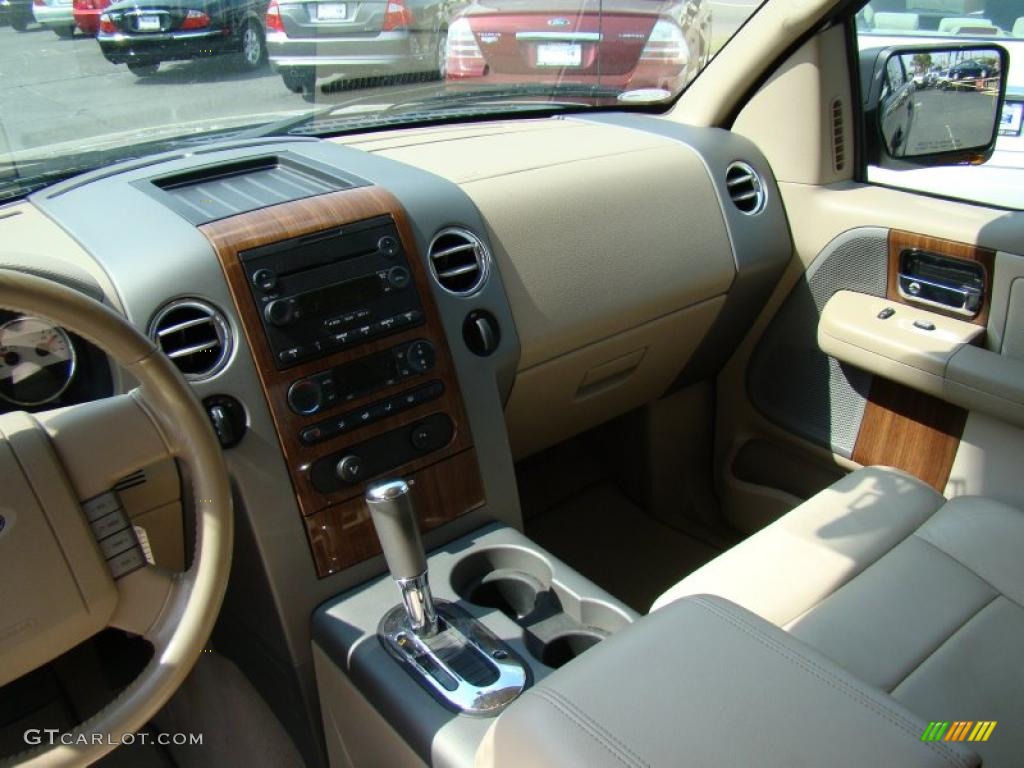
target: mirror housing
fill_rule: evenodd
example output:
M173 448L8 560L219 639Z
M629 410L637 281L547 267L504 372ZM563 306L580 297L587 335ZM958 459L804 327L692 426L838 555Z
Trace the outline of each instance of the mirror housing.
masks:
M1004 47L988 42L963 44L902 45L862 50L860 55L864 148L867 164L892 169L983 163L991 157L997 137L1005 94L1009 57Z

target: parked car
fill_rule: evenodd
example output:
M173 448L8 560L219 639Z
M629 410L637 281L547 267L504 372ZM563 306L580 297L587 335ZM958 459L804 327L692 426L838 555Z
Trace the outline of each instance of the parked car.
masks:
M968 59L950 68L950 79L956 81L967 79L985 78L995 74L998 70L991 65L985 62L972 59Z
M285 86L295 92L311 92L319 81L328 82L378 76L419 76L443 73L446 53L445 45L449 4L432 0L363 0L359 2L318 2L314 0L271 0L266 15L267 44L270 62L282 76Z
M130 71L141 77L155 74L162 61L184 60L235 53L244 67L254 69L262 65L266 58L265 32L263 22L266 6L265 0L122 0L109 6L101 15L97 38L104 56L112 63L127 65Z
M70 38L74 35L75 29L72 0L33 0L32 11L35 20L42 26L55 32L58 37L65 38Z
M111 0L73 0L73 14L76 26L86 35L94 36L99 32L100 17L105 9L110 6Z
M0 23L10 24L13 29L20 32L26 31L29 25L34 21L31 0L0 0Z
M474 2L450 25L446 74L449 83L515 83L532 82L593 85L626 90L659 89L675 93L697 73L710 57L711 12L705 0L611 0L581 11L577 0L499 0L485 4Z

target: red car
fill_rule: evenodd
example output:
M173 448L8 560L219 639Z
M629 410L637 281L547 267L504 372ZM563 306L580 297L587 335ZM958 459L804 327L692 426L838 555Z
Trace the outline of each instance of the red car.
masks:
M576 0L495 0L486 4L474 3L465 8L449 26L446 63L446 80L450 83L476 83L497 84L548 83L598 86L625 91L654 88L676 93L696 74L710 56L711 14L706 0L606 0L590 9Z
M103 11L111 4L111 0L73 0L73 15L76 26L86 35L94 36L99 32L100 16Z

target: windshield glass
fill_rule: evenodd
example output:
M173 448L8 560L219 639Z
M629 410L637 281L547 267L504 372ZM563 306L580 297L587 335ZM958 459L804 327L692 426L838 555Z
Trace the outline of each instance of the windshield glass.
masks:
M280 133L328 133L504 113L535 114L541 111L667 104L683 90L759 5L760 0L492 0L481 2L419 0L0 0L0 200L63 176L120 159L228 137Z

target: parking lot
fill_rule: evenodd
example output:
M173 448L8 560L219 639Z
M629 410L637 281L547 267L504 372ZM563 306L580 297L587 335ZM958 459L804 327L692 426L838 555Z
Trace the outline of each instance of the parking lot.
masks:
M0 154L71 141L85 150L90 137L158 128L169 130L180 124L183 131L198 128L195 121L208 121L214 115L221 124L248 115L271 118L308 109L310 105L284 88L280 78L268 66L256 72L247 72L229 57L163 64L155 77L140 78L104 59L95 40L78 34L71 40L59 40L52 32L34 27L21 34L5 26L0 29ZM331 94L329 99L342 105L356 102L391 101L398 97L396 90L407 92L411 86L392 86ZM436 83L413 86L420 89L439 87ZM213 128L217 123L207 122L200 127Z
M0 155L72 141L79 152L89 149L89 138L124 133L126 144L139 140L138 134L158 129L171 136L180 125L180 132L228 127L250 115L255 123L299 113L311 107L299 95L289 92L269 66L255 72L247 72L230 57L184 62L163 63L157 75L143 79L104 59L95 40L78 34L67 41L34 25L21 34L8 27L0 27ZM331 103L353 111L427 95L444 87L438 82L400 85L383 85L317 95L317 103ZM714 23L712 39L718 46L731 35L756 3L746 0L711 0Z

